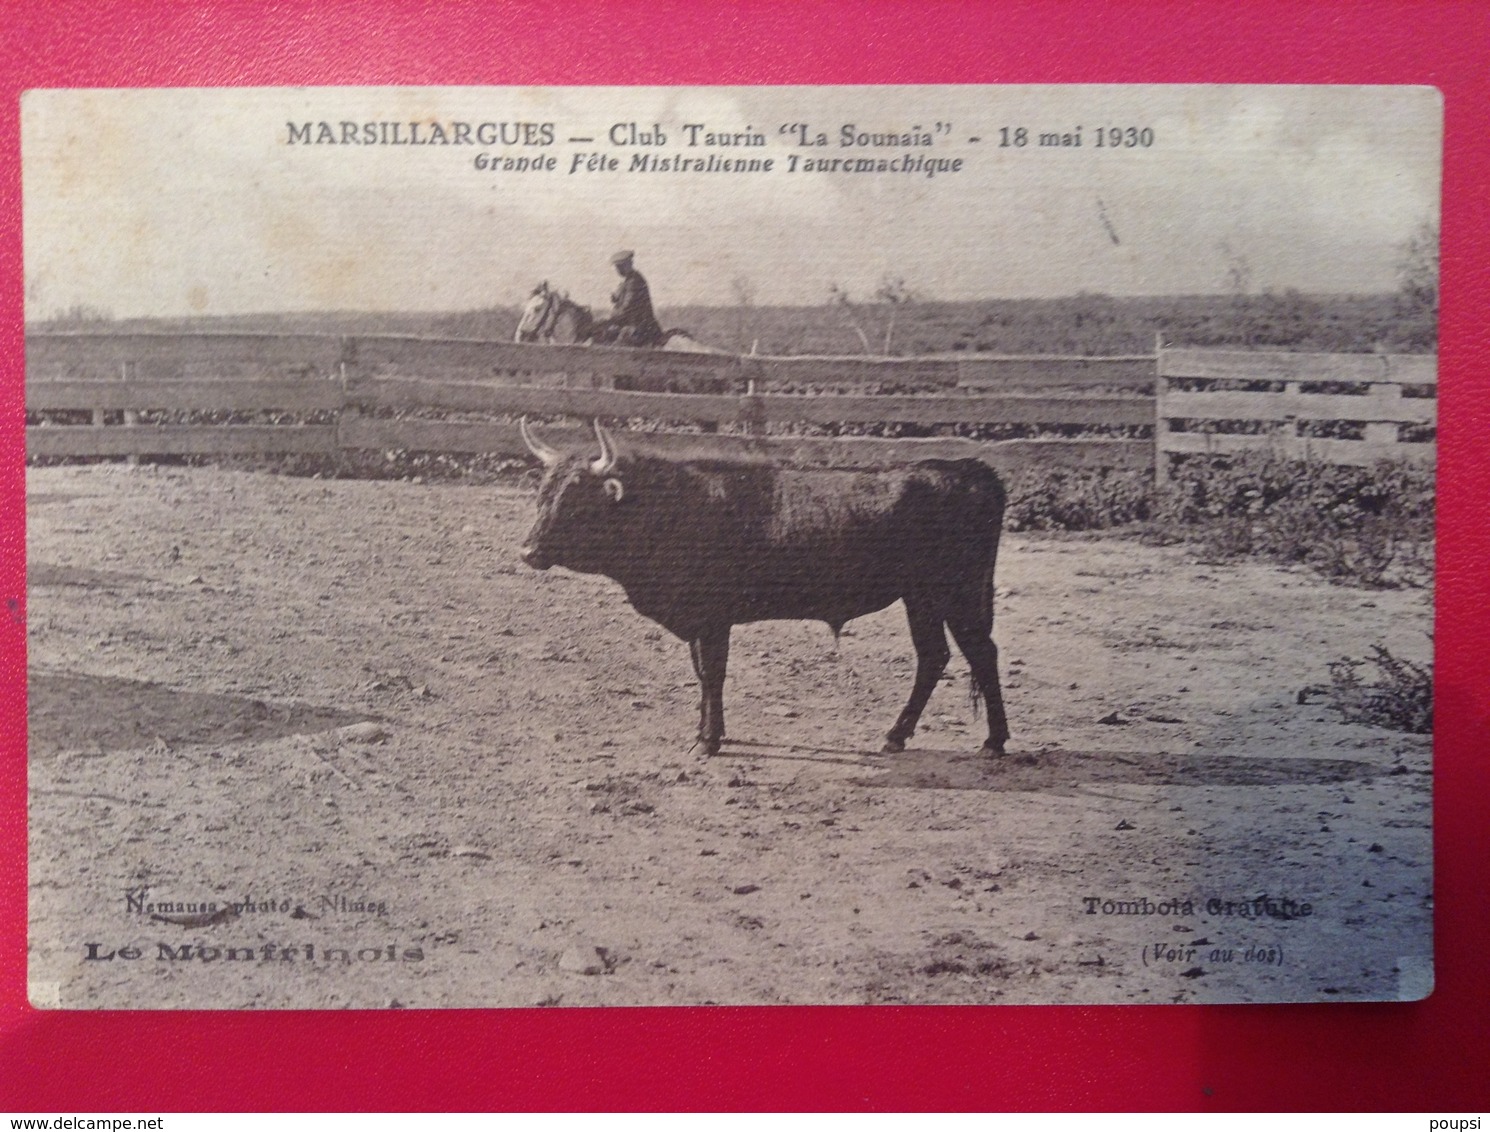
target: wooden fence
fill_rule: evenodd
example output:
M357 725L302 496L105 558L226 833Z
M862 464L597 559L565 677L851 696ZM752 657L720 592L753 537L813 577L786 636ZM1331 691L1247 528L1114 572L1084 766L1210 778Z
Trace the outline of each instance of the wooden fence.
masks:
M1156 471L1162 479L1172 455L1226 455L1260 449L1284 458L1364 466L1385 459L1432 463L1436 458L1437 364L1435 356L1403 355L1326 355L1204 350L1160 350L1156 391Z
M1168 350L1155 355L1108 358L957 356L908 359L756 357L375 336L79 333L29 335L27 343L27 452L29 458L321 454L358 450L397 450L526 455L514 418L574 418L575 424L544 429L555 444L588 444L587 420L599 417L633 429L633 443L669 453L749 451L785 461L830 466L863 466L928 457L976 456L1006 471L1029 465L1153 469L1162 477L1172 455L1223 454L1260 446L1334 462L1363 463L1386 455L1431 460L1433 443L1399 436L1401 426L1424 428L1436 419L1434 358ZM1354 422L1361 438L1309 435L1322 422ZM1023 435L986 442L945 434L969 431ZM924 434L913 438L865 436L866 427ZM221 423L181 420L216 415Z
M1024 432L1130 428L1147 434L1153 423L1153 358L963 357L901 359L737 356L395 337L111 334L46 334L27 340L27 457L225 455L390 450L526 455L515 418L603 418L636 428L633 443L667 453L749 451L785 461L832 466L864 466L934 456L978 456L1006 469L1033 462L1066 466L1151 467L1153 445L1147 438L1028 436L988 443L946 435L901 439L831 434L861 426L899 425L922 434L1002 426ZM583 424L544 429L556 444L593 442ZM150 415L177 418L189 414L225 415L225 423L150 423ZM269 424L241 420L242 416L280 413L297 423ZM81 411L88 422L63 422Z
M1064 388L1152 386L1155 362L1151 355L1101 358L1044 356L955 355L943 357L899 358L792 356L768 357L428 338L390 335L249 334L245 333L32 332L27 335L27 383L63 380L189 380L413 377L457 381L519 380L526 385L667 392L713 384L716 391L745 390L752 381L763 391L833 385L985 390L1053 383Z

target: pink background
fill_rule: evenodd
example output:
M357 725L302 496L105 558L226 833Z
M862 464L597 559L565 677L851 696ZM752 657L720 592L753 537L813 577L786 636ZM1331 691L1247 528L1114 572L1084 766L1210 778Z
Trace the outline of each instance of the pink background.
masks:
M1490 1025L1485 1020L1490 922L1486 717L1490 704L1490 506L1490 383L1482 379L1490 305L1490 4L1268 0L962 2L508 3L59 2L0 1L0 422L0 597L0 752L0 1110L75 1110L623 1108L1396 1109L1447 1111L1490 1106ZM1425 1003L1277 1007L743 1008L235 1014L34 1012L25 1002L25 800L24 626L11 601L24 602L23 348L18 96L27 87L426 84L899 83L1176 82L1433 84L1445 93L1446 114L1440 445L1436 806L1438 991Z

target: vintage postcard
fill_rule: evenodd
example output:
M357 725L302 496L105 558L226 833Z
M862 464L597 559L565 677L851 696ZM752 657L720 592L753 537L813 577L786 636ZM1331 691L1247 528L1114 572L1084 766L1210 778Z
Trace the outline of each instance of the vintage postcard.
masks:
M1431 88L1188 86L32 90L21 103L27 342L30 1000L71 1009L492 1007L741 1004L1252 1003L1421 999L1433 990L1431 705L1441 99Z

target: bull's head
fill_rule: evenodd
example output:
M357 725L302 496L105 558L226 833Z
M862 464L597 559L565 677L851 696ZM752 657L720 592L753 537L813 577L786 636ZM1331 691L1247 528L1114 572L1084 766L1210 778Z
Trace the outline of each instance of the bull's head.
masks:
M545 467L545 475L539 491L537 519L519 552L525 563L541 570L557 564L588 572L605 570L603 559L608 530L614 526L613 508L624 500L626 490L618 472L619 459L615 440L597 420L593 427L600 449L599 456L565 455L539 439L522 418L518 429L527 448Z

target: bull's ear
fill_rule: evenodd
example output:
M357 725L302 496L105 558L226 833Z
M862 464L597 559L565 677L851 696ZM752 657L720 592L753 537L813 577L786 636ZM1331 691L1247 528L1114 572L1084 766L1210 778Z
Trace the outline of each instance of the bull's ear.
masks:
M601 455L589 465L592 473L597 476L608 476L613 472L616 466L618 457L614 439L600 424L597 418L594 422L594 430L601 449Z
M537 438L529 428L525 416L520 419L519 426L520 435L530 452L542 462L545 467L550 468L554 467L562 458L559 452Z

